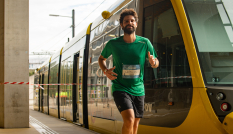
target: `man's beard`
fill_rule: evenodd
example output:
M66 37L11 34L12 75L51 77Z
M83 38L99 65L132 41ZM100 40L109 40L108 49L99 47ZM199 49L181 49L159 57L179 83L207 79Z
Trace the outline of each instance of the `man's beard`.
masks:
M130 35L131 34L134 32L135 32L135 27L133 25L132 28L127 28L127 27L132 25L128 25L122 28L124 32L125 33Z

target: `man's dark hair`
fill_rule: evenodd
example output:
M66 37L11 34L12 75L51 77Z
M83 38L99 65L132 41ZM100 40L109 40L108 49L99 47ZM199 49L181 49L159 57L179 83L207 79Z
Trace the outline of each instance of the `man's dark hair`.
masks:
M127 8L123 10L120 15L120 24L124 22L123 21L124 17L128 15L132 15L135 19L136 23L138 20L138 16L136 12L135 13L134 9L130 8L131 9L127 9Z

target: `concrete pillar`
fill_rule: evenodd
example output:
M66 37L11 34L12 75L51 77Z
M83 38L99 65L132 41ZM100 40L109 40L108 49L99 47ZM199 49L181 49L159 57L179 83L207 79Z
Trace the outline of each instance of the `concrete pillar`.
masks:
M0 0L0 83L7 82L29 82L29 53L28 55L29 47L29 0ZM0 87L0 128L22 128L29 127L29 94L28 90L30 89L28 85L17 85L2 84Z
M4 82L4 1L2 0L0 0L0 83ZM0 127L4 126L4 121L3 123L4 117L4 94L3 96L4 92L4 85L0 85Z

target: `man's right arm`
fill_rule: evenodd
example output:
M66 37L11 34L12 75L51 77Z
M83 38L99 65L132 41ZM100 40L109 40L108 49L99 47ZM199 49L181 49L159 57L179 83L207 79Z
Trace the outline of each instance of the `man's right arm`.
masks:
M105 72L105 70L107 70L106 64L106 60L101 54L98 60L99 65L102 71Z
M101 69L110 80L114 80L118 78L116 76L118 75L112 71L116 68L114 67L110 69L107 69L106 64L106 60L101 54L98 60L99 65Z

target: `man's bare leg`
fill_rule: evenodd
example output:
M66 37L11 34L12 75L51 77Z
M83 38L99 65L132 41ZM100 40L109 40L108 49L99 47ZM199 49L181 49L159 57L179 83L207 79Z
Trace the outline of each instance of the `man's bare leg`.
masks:
M121 113L123 120L122 134L133 134L134 129L133 131L134 124L135 118L135 117L133 109L128 109L121 112Z
M135 118L133 128L133 134L137 134L138 127L140 119L141 118Z

